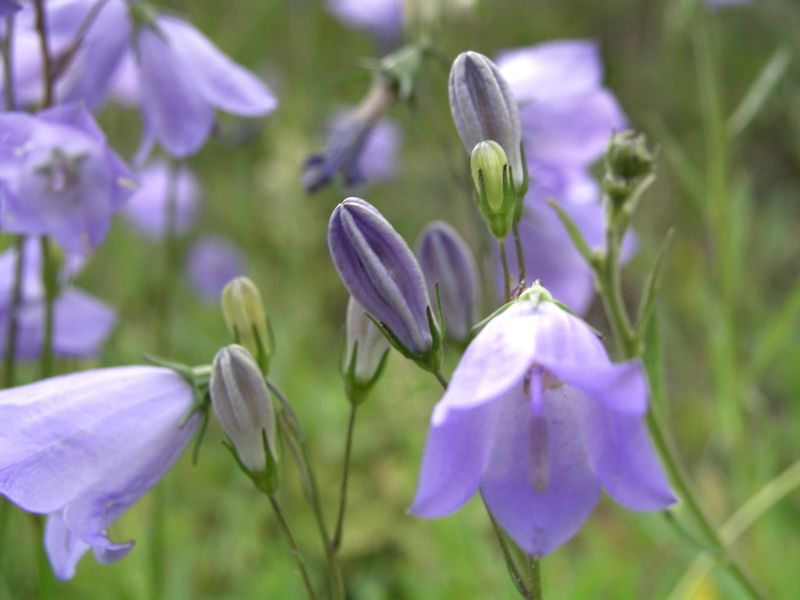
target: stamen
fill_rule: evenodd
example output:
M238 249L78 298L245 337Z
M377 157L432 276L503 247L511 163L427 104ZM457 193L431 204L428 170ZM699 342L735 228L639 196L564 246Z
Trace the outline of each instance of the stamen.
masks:
M539 366L534 366L529 372L524 383L524 389L531 402L531 415L529 423L528 439L529 443L528 462L528 472L530 481L534 489L538 492L543 492L548 488L550 475L549 462L549 442L547 422L543 412L543 390L546 383L546 373Z

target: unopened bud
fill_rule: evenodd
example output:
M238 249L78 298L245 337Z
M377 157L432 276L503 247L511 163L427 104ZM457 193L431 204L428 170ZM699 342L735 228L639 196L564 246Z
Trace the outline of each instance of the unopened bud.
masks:
M346 354L342 371L348 397L352 403L357 404L363 400L366 393L379 378L384 367L389 349L389 344L386 338L366 313L363 307L351 296L348 303L346 321Z
M472 50L459 55L452 65L449 77L449 99L452 116L459 134L469 153L482 140L494 140L504 149L513 175L514 187L523 194L527 186L522 145L521 125L517 104L506 81L495 64L485 56Z
M654 164L654 156L647 146L644 134L628 130L613 135L608 147L606 158L608 173L618 178L630 181L640 179L652 173Z
M339 275L350 293L381 326L390 343L402 353L425 369L437 371L442 361L441 332L433 311L422 272L414 254L400 235L375 207L360 198L347 198L335 208L329 221L328 234L329 251Z
M226 284L221 296L222 313L226 324L235 342L248 350L256 359L262 371L266 373L273 352L271 339L268 328L268 323L261 295L257 287L249 278L241 276L233 279Z
M276 419L275 411L261 371L252 356L244 347L233 344L221 349L214 358L210 380L210 395L214 412L233 447L239 464L259 488L270 493L277 487L278 471L278 461Z
M519 199L514 190L511 173L506 154L500 144L492 140L486 140L478 143L471 152L471 171L478 198L478 207L493 236L499 240L505 239L512 227Z

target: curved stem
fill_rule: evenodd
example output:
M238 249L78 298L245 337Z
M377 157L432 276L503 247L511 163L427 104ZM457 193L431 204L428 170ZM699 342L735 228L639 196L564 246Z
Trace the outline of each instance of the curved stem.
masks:
M277 500L274 495L270 494L268 496L270 503L289 546L300 571L303 582L310 600L316 600L317 597L315 592L303 557L297 544L296 540Z
M703 509L691 484L687 471L674 448L666 430L659 421L655 412L651 409L647 414L647 423L655 448L669 476L671 482L698 527L707 546L720 557L721 562L744 591L752 598L763 597L758 587L746 571L729 554L718 533ZM600 291L613 334L623 354L623 360L629 360L640 356L644 344L634 335L622 297L620 278L619 254L620 236L613 231L606 236L608 245L605 263L596 270ZM615 229L612 223L608 230ZM648 379L652 375L648 369Z
M347 429L342 478L340 492L340 500L336 524L333 539L331 543L331 548L333 552L337 552L341 546L344 518L346 509L347 495L347 490L349 478L349 470L351 459L354 426L357 412L357 405L351 403L351 406Z
M337 600L344 600L345 596L344 584L341 571L336 554L332 548L331 539L325 519L316 478L308 452L306 441L296 416L288 399L281 389L273 382L267 378L266 383L269 389L280 402L282 409L279 413L280 422L287 433L286 438L291 454L301 473L302 487L307 500L312 508L327 562L329 583L332 597Z
M526 269L524 251L519 230L519 226L518 223L513 225L512 229L513 233L516 254L519 274L519 286L524 288L526 277Z
M43 95L42 104L44 108L50 107L54 101L54 72L52 58L50 51L46 11L44 5L44 0L34 0L35 18L35 27L38 35L42 60Z

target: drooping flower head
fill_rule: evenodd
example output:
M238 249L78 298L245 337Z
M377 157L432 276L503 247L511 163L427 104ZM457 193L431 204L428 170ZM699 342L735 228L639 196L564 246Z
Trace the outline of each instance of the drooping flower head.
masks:
M177 235L184 234L196 223L201 208L202 192L194 173L185 166L173 167L163 161L157 161L147 166L138 174L139 186L123 208L122 215L143 235L155 241L161 240L166 236L168 215L167 204L170 200L174 202L174 213L173 233Z
M650 445L644 419L648 401L647 382L638 361L612 364L600 340L586 324L555 304L539 285L522 294L521 299L492 321L472 341L456 370L445 394L434 409L416 497L410 512L428 518L445 516L457 510L479 490L495 518L519 546L532 556L546 555L573 536L593 510L603 489L623 506L639 511L661 510L675 501L665 475Z
M68 251L75 253L87 253L103 241L110 227L112 213L119 210L136 185L132 174L116 153L112 151L91 115L80 105L64 105L33 115L22 113L5 113L0 115L0 128L5 132L0 144L0 179L4 185L1 221L3 230L30 235L50 235Z
M227 283L237 276L244 274L246 270L244 257L239 249L229 241L217 235L209 234L197 240L190 249L186 267L189 280L196 292L204 299L211 301L216 301Z
M349 292L375 320L382 324L400 352L432 366L440 361L441 337L428 294L423 274L413 253L403 239L377 209L362 199L350 197L339 204L331 215L328 230L328 245L335 267Z
M397 99L393 81L385 74L377 74L369 91L357 107L335 121L328 137L326 148L322 153L311 155L305 162L302 177L302 183L307 192L315 192L332 182L336 176L341 175L345 186L354 186L366 180L384 178L392 175L398 135L392 125L382 119Z
M0 392L0 493L28 512L48 515L45 536L46 551L57 576L62 579L71 579L81 558L90 548L99 562L110 563L121 559L132 549L133 542L115 542L109 539L107 529L126 510L163 477L187 445L199 422L198 414L185 420L193 401L192 387L183 377L168 369L142 366L91 370L53 378Z
M448 224L442 221L436 221L429 224L420 235L417 246L417 254L427 283L430 296L435 299L437 286L445 320L447 336L453 340L462 343L469 340L472 326L477 323L480 309L480 300L479 277L476 262L469 247L460 235Z

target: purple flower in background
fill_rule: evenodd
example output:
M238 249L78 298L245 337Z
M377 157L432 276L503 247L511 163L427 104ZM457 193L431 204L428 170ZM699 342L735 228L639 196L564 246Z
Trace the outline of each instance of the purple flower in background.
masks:
M588 169L605 151L613 133L625 127L627 120L614 96L602 83L603 71L597 44L588 40L560 40L504 52L498 58L498 66L520 106L520 118L530 182L523 217L519 225L529 278L540 279L555 296L579 313L587 311L594 295L592 273L575 249L553 210L545 202L550 199L556 200L575 221L591 246L604 246L604 216L600 201L600 190ZM635 246L632 236L627 236L623 259L629 258ZM513 271L517 267L513 245L507 244L507 251Z
M50 235L70 253L87 253L102 242L110 227L112 214L119 210L135 186L132 173L107 143L103 134L92 117L81 104L72 104L49 109L34 116L24 113L0 113L0 128L4 132L0 144L0 180L5 184L2 211L2 230L30 235Z
M98 108L112 90L117 97L133 92L136 96L127 100L141 103L145 131L142 155L156 140L173 156L182 157L198 152L212 131L216 108L236 115L251 117L268 114L276 108L278 101L262 81L227 57L192 25L178 18L152 13L140 3L128 3L123 0L108 0L100 9L72 63L59 82L56 96L61 101L84 100L91 109ZM37 51L32 10L26 7L15 47L15 55L19 57L15 70L21 104L38 101L41 97L41 83L34 78L40 77L41 66ZM67 0L48 4L48 21L54 57L62 56L95 4L95 0ZM140 25L135 26L132 11Z
M747 5L752 4L752 0L705 0L705 4L709 7L716 9L716 8L720 8L732 6L743 6Z
M377 75L368 93L356 108L335 120L329 134L325 150L321 153L310 155L303 168L302 183L306 191L313 193L328 185L338 175L342 175L345 186L354 186L366 180L388 178L394 174L396 150L399 136L395 126L382 120L396 100L396 94L392 88L392 81L384 75Z
M453 376L447 391L434 409L416 497L410 512L426 518L444 517L458 509L479 490L493 515L519 546L532 556L546 555L573 536L595 508L602 487L619 503L637 512L663 509L675 501L661 466L651 447L643 418L648 406L647 384L639 362L612 363L600 341L586 324L555 305L544 290L532 288L513 306L491 321L469 346Z
M194 401L191 385L181 376L168 369L145 366L130 366L86 371L48 379L29 385L0 391L0 493L26 511L48 515L44 541L48 556L57 576L64 580L74 576L77 563L90 548L99 562L110 563L122 559L134 545L132 541L120 543L109 540L107 529L129 507L162 478L183 451L196 429L199 419L197 415L182 423Z
M197 221L202 195L199 183L191 170L184 166L173 167L163 161L158 161L147 166L138 173L139 186L122 211L123 216L142 234L155 241L163 240L167 231L167 202L173 196L175 212L174 230L175 234L183 234Z
M3 17L11 15L22 8L16 0L0 0L0 17Z
M399 38L403 25L403 0L328 0L327 5L331 13L342 22L353 27L366 30L375 36L382 39L394 39Z
M372 317L387 328L407 352L421 357L435 352L438 336L424 277L415 256L403 239L377 209L362 199L350 197L340 203L332 213L328 228L328 243L330 254L339 275L350 293Z
M55 300L54 311L53 349L57 356L71 358L90 358L96 356L117 322L116 311L99 300L78 289L69 287L69 280L79 269L81 260L69 256L60 277L63 288ZM32 360L40 357L44 336L44 292L41 282L41 254L38 240L31 238L25 244L24 253L21 302L17 314L16 356L23 360ZM5 353L5 338L11 312L10 303L16 259L16 249L11 249L0 255L0 357Z
M226 284L235 277L245 273L245 260L238 248L228 241L216 235L206 235L195 242L190 251L187 266L187 273L189 280L193 287L200 296L207 300L216 301Z

